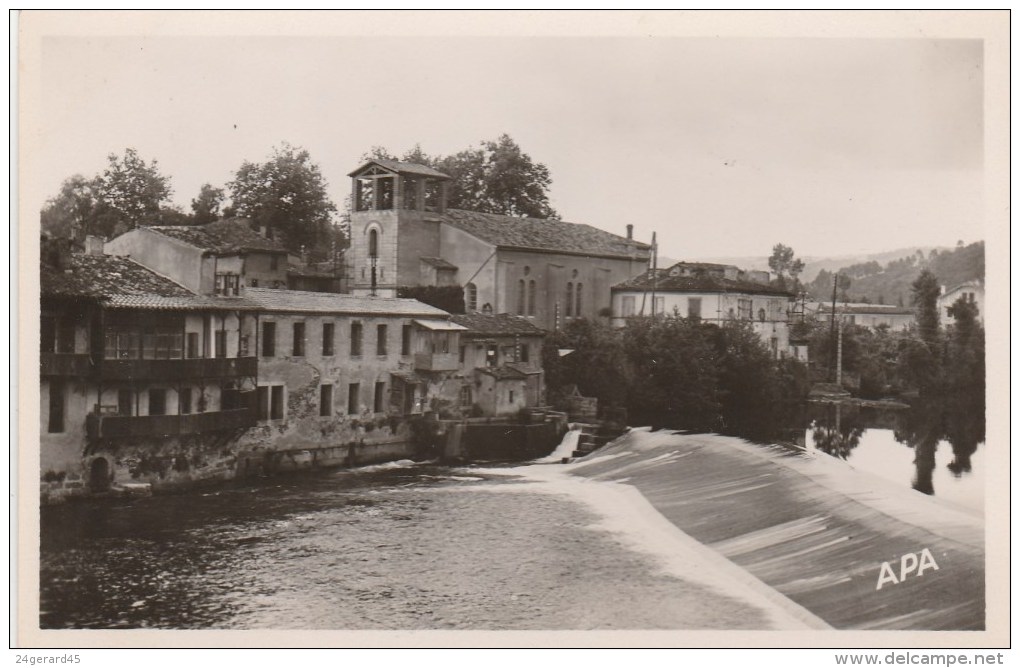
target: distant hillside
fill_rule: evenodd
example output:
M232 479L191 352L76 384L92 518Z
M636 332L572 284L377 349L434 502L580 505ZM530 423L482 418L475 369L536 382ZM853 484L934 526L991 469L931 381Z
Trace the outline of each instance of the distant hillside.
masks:
M804 281L811 298L826 300L831 298L834 270L850 278L850 287L839 297L850 301L905 305L909 306L911 301L911 284L926 266L934 273L941 285L951 288L965 281L984 278L984 242L978 242L965 246L959 246L954 249L931 249L927 253L917 250L896 257L883 264L875 259L829 267L822 266L811 281Z
M806 284L813 281L821 270L834 271L851 265L872 262L876 262L883 266L889 262L906 256L916 254L919 250L926 258L933 249L942 252L951 249L944 247L919 246L869 254L852 254L820 257L816 256L797 256L805 262L805 268L799 279ZM735 265L743 269L769 271L768 254L759 256L739 256L700 258L699 261ZM660 266L666 266L660 261Z

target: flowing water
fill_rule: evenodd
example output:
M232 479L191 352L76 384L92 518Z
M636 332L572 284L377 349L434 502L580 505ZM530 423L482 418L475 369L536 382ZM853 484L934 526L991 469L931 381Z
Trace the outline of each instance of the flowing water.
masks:
M568 629L769 628L764 610L698 582L665 572L655 560L623 543L602 527L592 508L565 496L535 490L536 485L511 476L423 464L305 474L202 492L119 501L93 501L42 508L40 619L42 628L307 629Z

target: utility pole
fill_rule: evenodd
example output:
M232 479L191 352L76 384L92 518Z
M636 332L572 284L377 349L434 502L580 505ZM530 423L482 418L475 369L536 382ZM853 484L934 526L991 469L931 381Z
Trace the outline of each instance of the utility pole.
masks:
M830 336L832 343L832 352L830 356L830 364L833 368L833 376L837 375L835 359L837 355L836 329L836 302L837 294L838 272L833 274L833 287L831 309Z
M652 287L651 314L653 318L655 316L657 281L657 247L656 234L653 230L652 241Z

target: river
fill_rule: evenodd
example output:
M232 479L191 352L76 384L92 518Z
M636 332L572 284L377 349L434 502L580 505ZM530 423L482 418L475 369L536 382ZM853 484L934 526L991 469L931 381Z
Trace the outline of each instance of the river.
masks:
M702 581L695 574L711 570L691 563L691 577L679 575L605 528L594 507L516 476L485 470L407 464L313 473L225 487L214 491L116 501L91 501L41 509L41 627L46 628L293 629L774 629L768 606Z

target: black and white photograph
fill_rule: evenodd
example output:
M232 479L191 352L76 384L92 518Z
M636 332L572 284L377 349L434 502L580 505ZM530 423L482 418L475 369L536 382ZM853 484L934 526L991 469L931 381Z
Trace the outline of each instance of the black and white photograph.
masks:
M644 647L913 648L930 654L855 653L862 663L940 663L940 648L1009 648L1008 11L586 12L498 11L30 11L17 12L16 245L18 431L11 448L18 512L14 647Z

